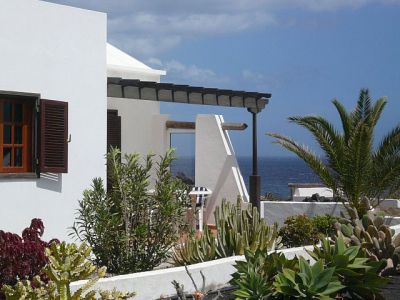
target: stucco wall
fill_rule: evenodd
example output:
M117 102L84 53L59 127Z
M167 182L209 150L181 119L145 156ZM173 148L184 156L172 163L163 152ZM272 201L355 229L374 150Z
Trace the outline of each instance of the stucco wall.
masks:
M110 278L102 279L93 287L96 289L111 290L115 288L121 291L136 293L135 300L148 300L157 299L162 295L165 297L177 295L171 281L175 280L184 286L185 292L193 293L195 290L192 283L183 266L173 268L115 276ZM209 290L219 288L225 286L231 279L231 274L235 272L234 264L238 261L244 260L244 256L235 256L187 266L197 285L201 287L202 283L202 279L200 271L202 271L206 279L206 289ZM280 250L277 252L282 252L287 258L291 259L297 256L302 256L307 259L313 260L305 250L313 250L311 245L306 247L302 247ZM71 289L76 290L83 285L86 281L79 281L71 284Z
M41 179L0 179L0 229L20 232L35 217L43 219L45 226L45 238L55 237L67 240L67 227L72 225L76 207L84 189L90 186L93 177L105 177L104 157L106 146L106 18L105 14L73 8L35 0L0 0L0 90L39 93L42 98L65 101L69 102L69 130L72 140L69 144L69 174L46 176L44 173Z
M241 174L240 170L228 132L223 130L221 125L224 121L223 117L219 115L198 115L196 119L195 144L196 153L195 162L195 181L196 186L203 186L212 190L212 194L207 204L204 218L206 222L213 223L213 212L215 207L220 205L221 201L225 199L235 204L238 196L242 197L244 207L248 202L249 196Z
M277 223L282 226L287 217L295 215L306 215L312 217L316 215L322 215L327 214L339 216L341 211L345 211L343 204L334 202L305 202L283 201L261 201L260 208L260 213L262 218L269 224Z
M160 114L160 106L158 102L123 98L108 98L108 109L116 109L121 117L121 148L122 153L129 153L138 152L144 155L154 151L153 140L154 140L152 132L153 122L153 117Z
M288 216L299 215L306 215L310 217L317 215L323 215L327 214L336 216L340 216L340 211L346 213L346 209L342 203L332 202L306 202L284 201L261 201L260 210L261 217L269 224L278 223L281 227ZM392 207L398 207L399 201L395 199L387 199L380 202L380 206L387 208ZM385 217L385 224L392 226L400 223L400 217Z
M157 299L162 295L165 297L176 295L176 292L171 283L172 279L184 285L185 291L190 293L195 291L192 283L184 267L175 267L173 268L143 272L116 276L99 280L94 287L94 289L106 289L111 290L115 288L121 291L136 293L135 300L146 300ZM202 279L200 271L202 271L206 279L206 289L208 290L223 287L231 280L231 274L235 272L234 266L236 262L245 260L244 256L234 256L197 264L189 265L188 268L198 286L202 286ZM277 252L283 253L287 259L292 259L296 256L301 256L313 263L313 260L306 250L313 251L313 246L300 247L278 250ZM81 287L87 281L78 281L71 284L71 289L74 291ZM390 227L399 235L400 230L400 225Z

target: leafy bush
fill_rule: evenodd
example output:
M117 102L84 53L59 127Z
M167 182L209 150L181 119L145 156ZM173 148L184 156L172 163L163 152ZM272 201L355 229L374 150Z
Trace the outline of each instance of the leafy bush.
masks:
M325 236L330 237L334 236L336 232L335 225L338 219L336 216L328 215L330 214L327 214L323 215L317 215L312 218L312 221L316 230L320 235L321 239L322 237L321 235Z
M279 234L282 238L282 243L287 247L297 247L305 245L309 245L314 244L324 237L327 236L331 237L335 235L336 231L335 226L336 221L337 223L337 217L325 214L327 215L317 215L312 218L305 215L290 216L286 219L284 223L285 225L280 229Z
M279 231L279 236L281 236L283 245L287 247L296 247L305 245L309 245L317 243L319 239L318 232L315 227L312 219L304 215L298 215L296 216L292 216L287 218L284 223L285 224Z
M190 202L186 186L179 180L174 178L169 171L169 167L174 158L174 152L171 150L155 164L154 155L148 155L142 164L138 154L125 155L121 163L121 153L116 149L112 149L107 156L108 162L108 171L112 185L112 189L106 193L102 180L98 178L93 180L92 188L84 192L83 199L79 203L78 216L73 228L73 234L90 245L93 250L97 264L106 266L111 273L121 274L149 270L160 264L166 257L167 253L177 241L179 232L185 225L185 215ZM149 193L150 185L150 175L153 171L156 175L156 180L154 193Z
M255 251L260 250L264 251L276 249L280 247L280 239L277 233L277 225L269 226L262 220L256 208L249 206L246 210L242 210L240 204L240 198L236 205L223 201L221 207L216 207L214 212L217 234L215 238L207 227L202 236L189 236L186 241L182 242L179 246L175 247L172 257L176 265L183 265L196 263L236 255L243 255L246 250Z
M39 219L32 219L30 226L24 229L21 236L16 234L0 230L0 289L3 284L14 285L18 279L31 279L37 275L41 275L43 280L46 279L41 270L47 263L47 258L45 254L45 249L49 244L41 239L44 232L44 227L43 222ZM2 297L1 292L0 294L0 300Z
M78 299L91 300L99 299L106 300L118 300L127 299L133 296L133 293L123 293L116 290L108 291L99 291L100 298L97 298L97 290L90 290L100 277L104 277L106 271L105 267L97 269L90 260L91 248L83 243L78 247L74 244L67 244L64 242L60 244L53 243L46 250L46 255L48 258L49 262L42 270L50 279L48 283L44 283L38 276L34 277L32 282L28 280L19 281L14 287L6 285L2 288L7 300L31 299L52 300L74 300ZM83 280L90 279L82 287L73 293L71 292L70 285L73 281Z

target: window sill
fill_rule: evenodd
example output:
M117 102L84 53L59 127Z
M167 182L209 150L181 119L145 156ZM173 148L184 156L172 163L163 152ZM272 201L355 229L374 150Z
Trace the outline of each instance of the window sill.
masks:
M35 173L0 173L0 180L3 179L37 179L37 174Z

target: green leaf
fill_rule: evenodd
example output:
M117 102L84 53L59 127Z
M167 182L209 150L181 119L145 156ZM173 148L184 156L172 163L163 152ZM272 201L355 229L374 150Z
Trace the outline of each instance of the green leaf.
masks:
M360 250L360 247L358 246L350 246L344 251L343 255L348 256L348 261L351 261L356 258Z
M349 261L349 257L345 255L335 255L333 261L334 259L334 265L338 268L347 266L347 265Z
M317 291L319 291L325 287L329 284L335 271L335 268L329 268L324 270L316 277L314 286L312 287Z
M345 288L347 286L342 285L340 282L336 281L332 282L330 282L327 287L322 293L324 295L329 295L336 294L341 290Z
M292 270L284 268L282 272L283 274L286 278L287 279L291 282L295 284L296 284L295 275L297 274Z

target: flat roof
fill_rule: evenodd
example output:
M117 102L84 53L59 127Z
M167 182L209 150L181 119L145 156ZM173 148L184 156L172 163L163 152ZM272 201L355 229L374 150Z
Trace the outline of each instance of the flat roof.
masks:
M204 105L224 106L229 107L240 107L247 108L249 111L258 113L265 107L271 97L270 93L251 92L236 90L232 90L213 88L201 87L186 85L181 85L170 83L161 83L146 81L119 78L115 77L108 77L107 86L107 91L108 97L125 98L137 99L154 101L182 103Z

